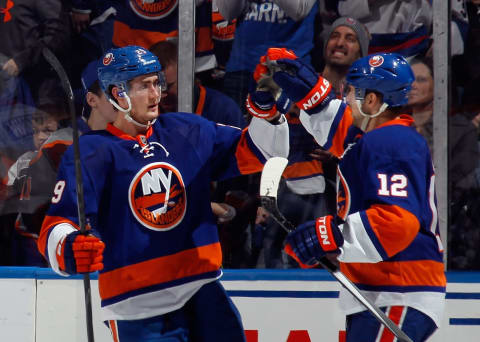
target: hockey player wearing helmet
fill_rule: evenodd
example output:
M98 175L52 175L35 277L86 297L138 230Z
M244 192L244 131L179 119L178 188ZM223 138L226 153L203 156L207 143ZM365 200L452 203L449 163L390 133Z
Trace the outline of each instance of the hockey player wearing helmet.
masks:
M333 98L329 82L316 74L311 68L291 56L278 59L275 63L273 79L287 96L301 108L300 121L319 144L339 158L337 170L337 212L335 216L325 216L302 224L286 238L286 251L304 267L313 267L319 258L326 256L339 261L341 270L370 299L388 315L414 342L425 341L436 330L442 319L446 283L443 261L443 250L439 234L434 186L435 180L432 162L427 143L414 129L412 116L405 114L404 106L414 78L411 68L404 58L396 54L381 53L364 57L353 63L346 78L350 88L347 102ZM358 302L343 288L340 295L340 303L346 314L346 342L394 340L393 335L386 329Z
M145 132L155 121L158 115L158 105L160 102L162 91L166 90L166 85L158 58L144 48L136 47L129 47L125 49L116 49L106 53L98 70L100 83L103 90L114 107L125 114L119 117L114 125L128 133L134 135L139 132Z
M85 213L90 235L84 236L78 231L74 149L67 149L60 166L51 205L43 224L38 243L39 249L56 272L62 275L99 271L98 278L103 320L110 328L115 341L191 341L200 342L221 341L244 342L245 338L241 321L237 310L220 283L222 258L216 223L210 204L210 182L260 171L265 160L271 156L288 156L288 129L284 117L276 115L275 125L260 118L253 118L247 130L214 123L196 115L185 113L169 113L157 115L162 89L161 65L153 54L137 45L107 51L98 70L100 85L110 101L120 112L115 121L104 130L85 134L79 139L85 203Z

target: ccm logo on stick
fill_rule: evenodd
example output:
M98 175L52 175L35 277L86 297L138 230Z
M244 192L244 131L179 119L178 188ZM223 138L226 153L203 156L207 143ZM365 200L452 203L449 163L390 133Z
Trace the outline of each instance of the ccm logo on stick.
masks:
M300 101L301 107L302 109L307 110L314 107L325 98L325 95L329 92L331 87L329 82L325 78L320 78L318 82L312 90L304 99Z

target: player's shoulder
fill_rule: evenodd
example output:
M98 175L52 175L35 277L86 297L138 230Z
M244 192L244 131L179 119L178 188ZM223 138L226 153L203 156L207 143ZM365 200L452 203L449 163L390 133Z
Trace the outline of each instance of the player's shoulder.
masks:
M199 115L193 113L183 112L172 112L168 113L160 114L157 121L161 126L173 128L178 125L178 126L185 125L203 125L208 124L209 121Z
M399 122L394 120L392 122L381 126L365 134L362 138L363 142L377 151L381 151L393 155L398 155L409 154L415 151L415 152L423 154L428 151L428 145L426 141L416 130L413 126L407 125L403 122Z
M206 133L210 131L213 132L216 124L208 120L199 115L193 113L181 112L173 112L169 113L161 114L158 118L154 126L155 129L159 130L166 129L170 131L176 131L180 134L185 134L193 130L200 130Z

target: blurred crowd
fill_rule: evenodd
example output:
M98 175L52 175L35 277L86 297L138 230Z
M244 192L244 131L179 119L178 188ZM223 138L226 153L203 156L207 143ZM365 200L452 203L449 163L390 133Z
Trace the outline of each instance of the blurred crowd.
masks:
M0 0L0 229L0 265L31 266L47 266L35 243L46 211L54 192L55 176L63 153L72 142L72 108L81 133L104 128L118 114L100 89L96 71L99 59L109 48L136 44L152 51L160 60L167 86L160 105L160 113L177 111L178 95L177 74L182 72L177 52L178 32L178 0ZM195 56L194 113L214 122L244 128L250 120L245 107L254 68L270 46L289 48L330 82L338 98L345 99L347 86L345 78L351 64L358 58L377 52L390 52L404 55L411 65L416 79L409 97L409 109L418 132L424 136L433 152L433 94L434 82L432 25L433 19L432 0L195 0ZM480 79L480 0L451 0L451 107L449 113L449 195L448 268L454 270L480 269L480 253L476 247L480 242L480 97L475 92ZM258 194L260 174L256 174L211 184L211 207L218 220L225 268L297 268L297 263L283 252L285 233L261 207ZM290 156L278 194L279 210L295 225L336 211L336 159L322 149L300 124L298 108L293 105L287 113L291 142L299 145ZM46 55L46 48L57 57L66 73L74 93L73 106L59 74Z

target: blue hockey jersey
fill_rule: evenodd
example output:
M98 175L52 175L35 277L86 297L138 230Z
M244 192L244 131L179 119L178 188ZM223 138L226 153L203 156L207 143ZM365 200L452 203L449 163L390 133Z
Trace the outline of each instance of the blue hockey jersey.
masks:
M104 253L104 268L99 275L99 288L104 320L137 319L155 316L178 309L203 285L220 277L222 258L215 219L211 211L209 194L211 181L223 179L261 170L264 161L271 156L288 154L288 124L272 125L264 120L254 118L248 129L244 130L211 122L196 115L184 113L161 114L145 136L130 137L110 124L105 131L96 131L83 135L80 139L81 161L87 223L99 232L106 245ZM73 151L70 147L65 154L60 167L52 201L39 238L39 248L48 259L53 269L62 275L55 257L56 246L61 239L78 226L75 173Z
M314 34L314 24L315 16L318 12L318 4L314 5L306 17L298 21L296 21L286 15L284 11L276 4L269 0L264 1L250 2L248 9L237 22L232 49L229 60L226 67L227 72L232 72L242 70L253 71L261 56L265 54L268 49L273 46L285 47L294 51L296 55L303 59L306 62L310 62L310 53L313 48Z
M378 306L400 305L411 306L430 316L438 326L442 317L446 284L443 260L443 249L439 234L434 186L435 176L431 158L426 141L411 127L413 120L409 115L402 115L366 133L352 126L351 109L337 98L316 114L310 115L302 111L300 118L305 127L316 139L318 143L340 157L337 173L337 214L345 223L340 225L345 241L339 257L342 272L352 281ZM347 292L342 290L340 299L347 315L366 309Z

